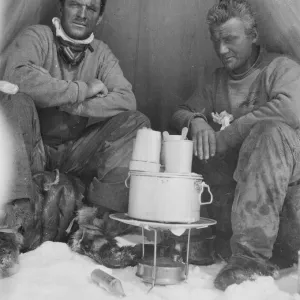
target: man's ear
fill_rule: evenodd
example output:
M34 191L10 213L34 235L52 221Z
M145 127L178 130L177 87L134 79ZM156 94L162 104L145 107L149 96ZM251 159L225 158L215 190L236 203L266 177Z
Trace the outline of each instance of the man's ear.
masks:
M98 20L96 24L97 25L99 25L101 22L103 18L103 16L99 16Z
M256 28L254 28L252 33L252 37L253 41L254 44L258 42L259 36L258 32Z

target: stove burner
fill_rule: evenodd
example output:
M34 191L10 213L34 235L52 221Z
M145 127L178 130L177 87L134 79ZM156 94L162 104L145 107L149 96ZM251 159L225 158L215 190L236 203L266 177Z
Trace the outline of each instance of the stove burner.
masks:
M186 268L186 264L179 262L175 262L170 258L162 257L158 257L156 261L156 276L155 285L172 285L180 283L186 279L186 273L185 275ZM137 268L136 276L140 277L144 282L152 284L153 280L153 276L154 260L153 258L145 258L140 261Z

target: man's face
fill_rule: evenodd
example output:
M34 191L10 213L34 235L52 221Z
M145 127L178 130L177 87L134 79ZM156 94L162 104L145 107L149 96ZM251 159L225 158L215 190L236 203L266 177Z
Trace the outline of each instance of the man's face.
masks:
M63 5L61 7L61 23L64 30L68 36L74 39L81 40L88 38L95 29L98 22L101 19L100 14L101 0L65 0Z
M236 18L232 18L223 24L217 27L210 28L211 37L214 47L215 51L225 67L227 69L230 71L240 72L244 72L245 67L251 56L252 52L252 45L256 42L257 38L256 36L250 36L246 34L245 29L245 25L240 19Z

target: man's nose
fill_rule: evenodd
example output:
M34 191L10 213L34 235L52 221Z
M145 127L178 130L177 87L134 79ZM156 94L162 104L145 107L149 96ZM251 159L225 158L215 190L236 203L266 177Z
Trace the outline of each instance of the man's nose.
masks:
M220 54L224 54L228 53L229 50L225 43L221 42L219 48L219 52Z
M77 14L77 16L83 19L86 19L87 15L87 10L86 6L82 6L79 10Z

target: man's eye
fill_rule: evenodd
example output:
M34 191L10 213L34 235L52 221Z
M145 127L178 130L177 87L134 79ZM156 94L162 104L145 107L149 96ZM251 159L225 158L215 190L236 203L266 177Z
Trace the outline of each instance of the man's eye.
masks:
M88 10L95 12L97 12L96 8L90 7L88 7Z
M228 37L224 39L225 44L226 43L230 43L234 41L236 39L233 37Z

